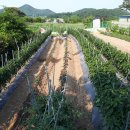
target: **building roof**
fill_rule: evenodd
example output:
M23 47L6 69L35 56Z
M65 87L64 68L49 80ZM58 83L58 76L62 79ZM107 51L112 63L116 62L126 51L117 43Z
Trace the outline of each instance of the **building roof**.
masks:
M119 16L119 18L130 18L130 15L121 15L123 16Z

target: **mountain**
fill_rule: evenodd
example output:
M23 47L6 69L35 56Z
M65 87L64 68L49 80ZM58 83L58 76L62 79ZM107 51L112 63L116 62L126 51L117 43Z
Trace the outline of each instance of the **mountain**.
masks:
M121 8L109 9L98 9L88 8L84 8L86 9L82 9L71 13L62 13L54 14L49 17L53 17L53 18L57 17L55 18L59 17L63 17L67 16L76 15L82 18L84 17L91 16L95 17L99 16L100 17L104 17L109 19L113 19L117 18L121 15L130 15L130 13L129 13L126 11L119 9Z
M19 9L27 15L30 16L46 16L55 14L56 13L48 9L37 9L29 5L25 4L26 5L21 6Z
M98 17L96 16L103 17L109 19L113 19L117 18L121 15L130 15L130 13L129 13L126 11L119 9L121 8L109 9L101 9L85 8L74 12L62 13L56 13L48 9L37 9L29 5L25 4L26 5L21 6L19 9L27 15L32 17L39 16L46 16L54 18L60 17L61 19L61 17L70 16L76 15L82 18L89 16ZM1 12L4 10L0 9L0 13Z
M73 14L84 17L92 15L91 16L109 17L112 17L110 18L115 17L119 17L121 15L129 15L130 13L129 13L126 11L119 9L121 8L109 9L98 9L88 8L84 8L86 9L79 10L73 13Z

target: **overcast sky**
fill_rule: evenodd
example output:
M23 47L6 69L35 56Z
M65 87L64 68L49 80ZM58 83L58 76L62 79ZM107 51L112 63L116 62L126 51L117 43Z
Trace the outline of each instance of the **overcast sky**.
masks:
M12 6L19 7L25 4L28 4L36 8L41 9L50 9L56 12L70 12L78 10L84 8L97 8L95 9L103 8L107 8L109 9L116 8L120 5L122 4L123 0L0 0L0 5L1 5L12 7Z

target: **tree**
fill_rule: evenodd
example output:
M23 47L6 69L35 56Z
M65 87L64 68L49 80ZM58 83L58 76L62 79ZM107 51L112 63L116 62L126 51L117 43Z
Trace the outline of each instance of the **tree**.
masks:
M89 16L83 20L84 25L88 28L91 28L92 26L92 22L94 17L93 16Z
M21 43L25 41L26 39L27 41L27 35L31 34L30 33L30 31L28 30L26 25L24 21L20 16L22 16L21 12L20 14L18 13L17 15L17 10L15 10L15 11L11 9L12 10L8 9L4 9L6 10L4 12L0 14L0 53L4 53L6 51L12 51L10 50L18 48L16 46L15 40L17 40L19 47L21 44Z
M124 0L121 6L119 7L125 9L126 9L130 11L130 0Z
M34 18L26 16L27 17L24 17L25 22L33 23L34 22Z
M5 7L4 12L5 12L11 15L16 16L23 17L27 15L21 11L17 8L13 7Z
M37 17L36 19L35 17L35 22L41 23L42 22L42 18L41 17Z
M72 15L70 18L71 22L73 23L77 23L81 22L81 18L80 17L76 15Z
M79 16L75 15L69 15L71 16L67 15L63 17L64 21L66 22L64 23L78 23L82 22L82 20Z

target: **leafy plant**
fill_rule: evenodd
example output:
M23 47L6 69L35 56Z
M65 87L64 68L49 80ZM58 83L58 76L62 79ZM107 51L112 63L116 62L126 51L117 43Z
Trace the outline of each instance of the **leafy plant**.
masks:
M27 40L28 38L32 33L31 31L27 29L27 25L25 23L23 19L24 14L20 11L15 8L6 8L0 15L0 42L3 46L4 47L0 47L1 52L0 53L1 54L7 52L5 51L16 50L17 48L15 41L19 42L18 43L18 45L19 47L22 43L23 42Z
M48 96L40 95L36 95L36 98L37 106L39 110L39 112L37 112L35 108L31 105L27 107L23 110L24 115L21 122L20 121L20 126L27 129L28 130L53 130L54 128L55 123L55 119L53 119L53 113L54 112L56 113L58 109L59 105L59 102L62 98L62 94L59 92L54 92L53 96L52 94L53 103L53 112L51 111L51 112L48 116L47 111L45 114L46 105L48 98ZM62 130L76 130L75 124L74 123L74 119L79 118L82 116L82 112L81 114L80 110L76 109L72 103L69 100L65 99L63 104L62 105L61 110L58 117L59 117L57 121L57 129ZM27 115L29 116L26 116Z
M107 128L110 130L123 130L125 127L127 116L127 114L130 109L130 97L128 93L128 86L122 87L121 89L119 79L117 79L116 74L116 70L114 66L113 67L112 62L103 62L100 58L99 51L93 47L95 46L93 45L103 44L100 40L100 43L96 38L91 36L91 35L86 32L86 33L82 30L75 30L71 29L70 28L69 33L75 36L79 42L82 48L86 61L86 62L88 65L90 73L90 79L92 80L94 87L95 85L96 92L95 105L100 108L100 110L106 123ZM107 56L109 56L112 58L110 54L108 53L107 52ZM123 62L118 61L121 63ZM86 35L87 39L85 37ZM92 42L93 40L94 44ZM114 53L113 51L114 55L116 52ZM109 52L111 51L110 49Z
M40 34L36 36L32 42L33 43L27 44L29 45L25 44L24 47L23 45L20 51L16 53L19 53L19 58L17 55L17 59L16 57L13 61L13 59L9 61L8 62L5 66L0 68L0 85L1 87L4 86L7 81L10 80L11 76L17 73L17 70L20 69L21 66L24 65L24 64L32 55L39 47L45 40L48 36L49 34L50 36L50 31L46 32L44 35L40 35Z
M118 70L119 71L125 76L127 75L130 70L130 57L129 55L124 53L119 50L118 50L114 47L112 47L108 42L108 44L101 40L93 36L93 35L86 31L82 30L80 30L83 34L91 43L92 44L98 49L102 51L101 52L111 63L112 61L112 63Z

